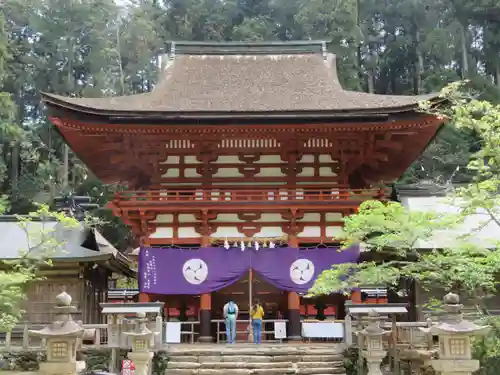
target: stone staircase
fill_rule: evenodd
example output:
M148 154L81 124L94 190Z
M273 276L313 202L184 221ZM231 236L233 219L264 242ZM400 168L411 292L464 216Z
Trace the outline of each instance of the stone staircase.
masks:
M323 375L345 374L343 363L342 348L341 344L327 344L321 345L309 344L267 344L255 345L247 344L225 345L201 345L181 346L169 346L168 351L169 361L165 375L284 375L288 374Z

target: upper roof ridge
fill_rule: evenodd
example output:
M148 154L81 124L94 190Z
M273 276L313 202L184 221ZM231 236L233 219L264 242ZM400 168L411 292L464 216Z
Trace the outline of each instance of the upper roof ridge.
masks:
M326 41L308 41L291 41L245 42L204 42L182 41L173 41L168 44L167 48L167 52L170 56L181 55L265 55L270 54L274 55L285 54L326 54Z

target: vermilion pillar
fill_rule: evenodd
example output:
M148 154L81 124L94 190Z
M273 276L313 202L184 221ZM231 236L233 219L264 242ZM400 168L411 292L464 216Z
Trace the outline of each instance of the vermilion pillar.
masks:
M361 296L361 291L357 290L351 293L351 302L354 303L362 303Z
M205 294L200 295L200 308L199 312L200 326L200 335L199 342L212 342L213 340L211 329L211 296L210 292Z
M150 295L146 293L142 292L139 293L138 301L140 302L147 303L151 301Z
M300 299L299 295L295 292L288 292L288 330L287 335L289 340L295 341L299 341L302 339L301 334L301 327L300 304ZM288 243L290 247L299 247L299 242L296 233L290 232L288 239ZM292 212L292 221L295 222L294 214L296 213Z
M213 340L211 329L211 293L208 293L200 295L200 307L199 311L200 329L200 335L199 342L212 342ZM200 246L205 247L210 246L210 240L206 233L208 232L207 225L207 212L202 212L203 219L204 235L201 236Z
M296 341L301 341L301 327L300 304L300 299L299 295L295 292L288 292L288 333L287 335L289 340Z

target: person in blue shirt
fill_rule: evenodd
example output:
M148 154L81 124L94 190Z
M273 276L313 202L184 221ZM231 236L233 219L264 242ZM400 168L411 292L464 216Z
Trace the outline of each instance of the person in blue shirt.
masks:
M223 311L223 315L225 319L226 325L227 342L230 344L234 344L236 339L236 322L239 310L237 305L234 301L230 300L229 302L224 305Z

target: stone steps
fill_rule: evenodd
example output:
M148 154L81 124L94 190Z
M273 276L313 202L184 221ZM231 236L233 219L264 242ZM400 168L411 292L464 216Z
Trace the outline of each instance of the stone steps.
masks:
M164 375L345 375L345 369L303 369L299 370L291 368L269 369L236 369L231 369L167 369Z
M187 362L179 362L171 361L167 364L167 368L174 369L196 369L200 368L209 369L229 369L238 368L245 369L280 368L291 368L293 364L290 362L231 362L227 361L213 362L193 363Z
M229 369L200 369L196 370L174 369L167 369L164 375L287 375L298 374L292 369L286 369Z
M241 355L207 355L205 356L201 355L197 356L189 355L184 356L180 355L170 355L170 360L177 362L197 362L201 363L210 362L250 362L254 363L271 362L291 362L295 363L300 362L331 362L342 361L343 359L342 355L338 354L324 355L280 355L275 357L266 355Z
M239 344L235 345L175 346L168 348L169 361L165 375L287 375L292 374L301 375L341 375L346 373L343 364L342 347L338 345L261 345L257 346L253 345Z
M300 368L308 368L306 367L313 368L319 368L323 367L336 368L344 366L342 361L331 361L333 362L325 361L320 362L308 361L304 361L302 362L297 363L297 367Z

